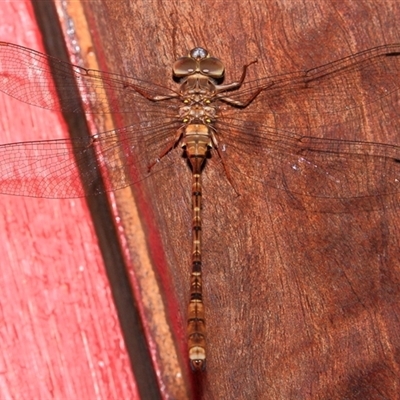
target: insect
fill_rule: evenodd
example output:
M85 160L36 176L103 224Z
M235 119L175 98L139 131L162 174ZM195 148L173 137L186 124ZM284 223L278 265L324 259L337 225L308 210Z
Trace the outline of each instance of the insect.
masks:
M252 62L243 66L240 80L223 85L224 64L201 47L193 48L186 57L179 58L173 65L173 75L180 85L176 90L134 78L82 68L26 48L0 41L0 91L34 106L67 112L103 113L107 112L134 113L133 123L128 126L88 137L6 144L0 146L0 192L11 195L57 198L67 198L94 195L132 185L172 163L171 153L178 151L185 153L192 175L192 260L187 332L189 361L193 371L204 370L206 362L206 328L202 295L201 204L202 193L201 176L208 159L217 157L236 195L247 188L236 185L240 177L279 189L307 207L307 198L317 210L332 212L360 208L373 208L384 202L397 199L400 181L400 146L357 140L341 140L329 137L330 128L349 130L356 136L365 134L360 104L380 105L390 96L397 95L400 67L400 44L380 46L310 70L246 81L246 74ZM98 164L105 170L104 187L96 185ZM68 94L75 84L81 90L82 98ZM87 161L86 154L93 150L97 160ZM63 93L66 99L62 104L57 101L57 93ZM52 76L58 77L57 89L52 82Z

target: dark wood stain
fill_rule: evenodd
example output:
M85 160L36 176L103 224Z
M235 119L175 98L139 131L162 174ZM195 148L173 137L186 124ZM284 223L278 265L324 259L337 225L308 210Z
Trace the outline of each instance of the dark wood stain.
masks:
M208 399L343 399L394 398L398 395L400 330L397 316L400 310L399 223L398 209L394 207L359 213L319 213L293 208L287 198L276 190L260 185L263 195L255 196L255 190L237 197L219 168L206 170L203 185L203 244L204 276L203 289L208 335L207 373L193 377L193 397ZM119 0L87 3L86 10L103 69L174 87L171 77L171 65L175 59L197 45L203 46L225 62L228 83L239 77L242 66L257 57L260 61L251 70L251 76L258 77L310 68L383 43L400 42L399 18L400 6L392 0L311 4L252 0L246 2L202 1L176 2ZM183 160L178 160L173 176L166 181L162 175L142 183L148 200L140 204L149 235L149 246L159 247L150 237L161 237L169 271L159 272L167 275L171 287L165 287L166 298L175 295L179 309L170 311L185 318L189 284L191 240L190 195L190 171ZM398 142L398 128L383 134L378 120L367 115L373 136L365 140ZM182 331L177 331L177 340L185 340ZM336 131L337 137L346 137L346 132ZM192 373L184 366L186 377Z

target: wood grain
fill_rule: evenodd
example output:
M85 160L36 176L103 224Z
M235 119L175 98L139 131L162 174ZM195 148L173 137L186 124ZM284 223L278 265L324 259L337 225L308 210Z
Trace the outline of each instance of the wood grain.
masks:
M55 399L134 398L138 393L132 374L128 373L130 367L124 346L115 308L88 208L84 199L51 200L8 196L2 195L0 201L0 212L1 304L2 321L0 334L2 343L2 352L0 394L1 399ZM5 95L0 95L1 115L0 129L1 143L64 138L69 136L61 114L47 110L36 108ZM0 39L35 49L44 52L42 38L35 20L30 1L2 1L0 9Z
M254 190L237 198L220 170L206 170L204 180L203 236L204 240L204 300L206 305L209 355L206 373L192 377L192 397L211 399L239 398L244 399L352 398L397 398L399 381L397 353L399 342L397 315L399 311L398 212L397 208L381 209L373 212L331 213L304 212L293 208L279 191L262 187L264 194L256 196ZM400 42L400 31L397 24L400 10L395 1L341 2L335 3L324 1L318 3L253 1L230 3L218 0L197 2L127 1L89 3L85 7L101 69L174 87L171 78L171 63L198 44L205 47L226 63L226 83L237 79L244 64L258 57L259 61L250 73L254 78L314 67L383 43ZM182 351L180 363L186 377L191 375L185 364L184 343L185 316L188 298L190 255L190 174L185 163L176 165L170 177L160 174L144 181L134 190L151 260L164 289L165 311L175 334L176 348ZM158 338L155 355L165 382L175 382L166 365L165 351L175 357L175 347L162 347ZM368 115L374 136L372 140L397 142L397 131L383 133L377 120ZM149 329L156 337L156 320L149 317ZM133 117L123 116L116 124L129 123ZM347 132L336 131L337 138L346 137ZM128 240L130 250L137 246ZM141 113L133 105L133 113Z

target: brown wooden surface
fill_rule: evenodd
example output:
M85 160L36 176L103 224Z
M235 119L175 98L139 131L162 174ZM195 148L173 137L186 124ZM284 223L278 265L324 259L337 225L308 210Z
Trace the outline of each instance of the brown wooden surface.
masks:
M279 191L264 187L262 196L242 189L238 199L221 171L208 169L205 173L203 219L204 294L208 334L208 356L206 373L193 377L193 397L208 399L336 399L397 398L399 391L398 350L400 342L398 319L400 290L398 208L348 214L311 213L293 209ZM121 0L84 3L102 69L171 86L171 63L197 44L206 47L226 63L227 83L237 78L243 65L257 57L259 61L252 72L259 77L310 68L383 43L400 42L398 23L400 9L396 1L319 1L318 5L301 2L272 2L255 0L244 2L208 1L196 2ZM189 376L184 350L186 309L188 300L190 253L190 173L182 161L168 178L161 173L141 183L138 205L150 255L164 289L164 298L175 335L176 347L161 347L162 338L154 339L155 356L168 391L177 382L167 365L166 351L174 361L177 347L184 376ZM368 115L374 136L368 140L397 142L398 132L393 131L380 138L379 121ZM156 322L149 321L149 330L157 336ZM138 251L134 242L129 245L135 255ZM346 137L346 132L337 131L337 137ZM130 220L122 220L127 229Z

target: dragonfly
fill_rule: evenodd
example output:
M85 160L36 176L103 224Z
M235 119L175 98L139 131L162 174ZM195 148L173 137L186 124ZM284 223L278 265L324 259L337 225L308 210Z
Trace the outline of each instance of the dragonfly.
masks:
M0 91L21 101L38 107L70 113L117 113L132 116L132 124L106 132L96 133L88 137L0 144L0 193L21 196L52 198L70 198L96 195L136 184L174 166L178 162L175 153L184 154L192 177L192 246L190 286L187 326L188 358L193 371L204 371L206 364L206 329L202 290L202 227L201 222L202 172L213 165L210 161L217 160L234 192L239 195L254 183L257 188L274 188L288 195L295 206L322 212L344 212L359 209L372 209L398 201L400 190L400 146L366 140L370 133L364 117L378 110L383 117L399 107L400 44L382 45L312 69L253 79L246 78L250 68L255 68L256 60L244 65L239 80L224 84L225 64L202 47L195 47L185 56L177 59L172 67L175 85L164 86L137 78L84 68L18 45L0 42ZM339 139L332 134L338 131L352 134L349 139ZM78 86L80 97L71 91ZM96 155L93 159L86 157L91 151ZM99 171L104 185L98 185ZM57 100L60 93L63 101Z

